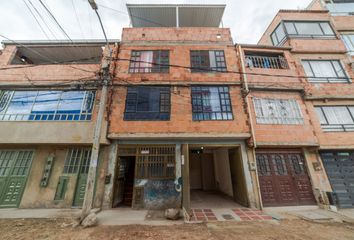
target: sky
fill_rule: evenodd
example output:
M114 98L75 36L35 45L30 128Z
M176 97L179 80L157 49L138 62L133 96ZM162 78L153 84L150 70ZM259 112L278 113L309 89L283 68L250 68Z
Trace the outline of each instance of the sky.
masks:
M123 27L129 27L129 17L127 13L126 4L193 4L227 4L223 18L223 26L231 29L233 39L235 43L256 44L279 9L298 9L305 8L312 0L203 0L176 0L172 1L164 0L96 0L103 23L109 39L120 39L121 35L121 31ZM40 3L40 0L0 0L0 34L12 40L45 40L68 39L51 18ZM72 39L102 39L103 35L96 16L86 0L41 0L49 9L67 34ZM31 14L30 8L42 27L42 29ZM0 40L5 39L0 36Z

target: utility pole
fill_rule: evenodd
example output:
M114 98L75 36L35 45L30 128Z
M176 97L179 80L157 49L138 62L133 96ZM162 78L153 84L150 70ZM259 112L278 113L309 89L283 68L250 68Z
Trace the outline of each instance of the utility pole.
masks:
M88 174L86 187L84 200L82 208L81 221L84 220L87 215L89 215L93 205L93 202L95 183L99 155L100 149L100 143L102 124L104 116L106 103L107 103L108 91L108 86L111 82L110 73L110 69L112 52L109 46L109 43L104 30L101 20L97 11L97 6L94 0L88 0L91 6L96 13L98 17L106 40L107 48L104 50L108 50L108 57L107 55L107 51L104 52L104 57L102 63L101 69L102 75L101 74L102 84L102 89L100 99L99 109L96 121L94 132L90 163Z

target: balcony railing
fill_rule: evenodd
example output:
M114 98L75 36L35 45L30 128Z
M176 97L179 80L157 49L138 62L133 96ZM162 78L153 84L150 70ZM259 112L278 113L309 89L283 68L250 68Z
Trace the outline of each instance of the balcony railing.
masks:
M257 68L276 69L288 69L289 67L287 62L285 58L281 56L274 56L276 57L270 56L256 56L246 55L246 62L248 66L248 67L253 68L251 67Z

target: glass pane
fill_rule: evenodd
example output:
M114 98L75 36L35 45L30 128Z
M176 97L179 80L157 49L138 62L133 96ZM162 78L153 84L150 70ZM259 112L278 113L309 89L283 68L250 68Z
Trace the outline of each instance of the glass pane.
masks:
M352 124L354 123L347 108L345 107L323 107L323 111L324 111L329 124Z
M288 34L297 34L294 24L291 22L285 22L284 24L286 28Z
M35 103L33 107L32 113L54 113L58 105L58 101L61 93L60 91L39 91Z
M140 66L141 68L145 68L144 71L145 72L150 72L151 70L152 69L148 69L152 67L153 57L153 51L142 51L141 54L140 59L141 63L140 61Z
M327 122L325 116L322 111L320 107L316 107L315 109L318 117L320 121L320 124L327 124Z
M280 24L275 31L276 34L279 42L281 42L285 37L286 36L284 31L283 28L282 24Z
M58 113L80 113L85 93L84 91L69 91L67 92L63 92L61 96L60 102L58 108Z
M271 36L273 43L273 45L277 45L279 43L276 37L276 34L274 33L272 33Z
M337 77L337 76L330 61L309 61L310 64L314 73L314 76L317 77Z
M314 23L304 22L305 23L300 22L296 22L295 25L299 35L323 35L322 31L318 23Z
M344 70L341 65L339 61L332 61L332 63L339 78L340 77L346 77Z
M349 51L354 51L354 34L352 35L342 35L343 39L348 50Z
M328 24L330 23L320 23L322 29L325 35L334 35L334 33L330 25Z
M37 91L18 91L17 93L16 91L11 101L7 111L6 113L9 114L30 114L33 104L37 94Z
M307 61L302 61L302 64L304 68L306 75L306 76L310 77L314 77L314 75L310 66L309 62Z

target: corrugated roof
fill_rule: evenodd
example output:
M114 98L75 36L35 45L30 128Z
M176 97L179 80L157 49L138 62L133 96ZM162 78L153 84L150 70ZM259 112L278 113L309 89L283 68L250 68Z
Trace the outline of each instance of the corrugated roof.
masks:
M128 12L130 17L131 23L133 27L219 27L226 5L189 5L185 4L177 5L157 5L153 4L147 5L141 5L127 4Z

